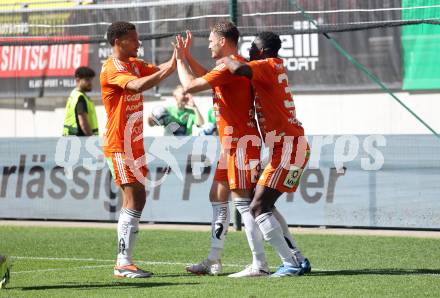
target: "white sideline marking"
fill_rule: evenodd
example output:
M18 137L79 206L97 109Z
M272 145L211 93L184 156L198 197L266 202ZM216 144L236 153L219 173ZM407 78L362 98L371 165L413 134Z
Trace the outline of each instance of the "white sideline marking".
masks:
M70 258L50 257L42 257L22 256L11 256L12 259L21 259L36 260L40 260L59 261L82 261L101 262L115 262L115 260L96 259L92 258Z
M115 260L104 259L84 258L68 258L46 257L37 257L15 256L11 256L12 259L22 259L37 260L58 261L80 261L101 262L110 262L115 263ZM135 263L139 263L151 265L188 265L188 263L171 262L161 261L142 261L140 260ZM223 265L226 266L245 266L243 265Z
M12 259L19 259L36 260L59 261L79 261L102 262L110 262L114 263L115 260L104 259L84 258L70 258L48 257L42 257L20 256L11 256ZM14 273L23 273L34 272L55 271L59 270L82 269L86 269L104 267L111 265L100 265L98 266L85 266L69 268L61 268L45 269L41 269L29 271L25 271L11 272ZM150 265L170 265L174 266L175 265L184 266L190 263L175 262L157 261L136 261L136 263ZM228 267L235 267L242 268L248 264L223 264L223 266ZM328 271L332 270L325 270L312 268L315 272L319 271L321 272Z
M11 256L11 259L21 259L36 260L59 261L79 261L102 262L110 262L114 263L115 260L102 259L86 258L70 258L48 257L42 257L20 256ZM40 272L59 271L63 270L66 271L82 269L91 269L114 266L112 263L107 265L82 266L78 267L56 268L40 269L25 271L13 271L10 273L15 274L31 273ZM184 266L189 264L187 263L175 262L155 261L137 261L137 263L151 265L175 265ZM326 269L312 268L313 272L326 272L333 271L336 269ZM223 266L228 267L238 267L242 268L247 264L223 264ZM421 275L440 276L439 274L435 273L429 273L421 274L421 273L417 275ZM275 266L270 268L276 268Z
M115 263L115 260L104 259L84 258L70 258L48 257L42 257L20 256L11 256L12 259L21 259L36 260L59 261L79 261L102 262L110 262ZM142 261L139 260L135 262L149 265L188 265L189 263L176 262L158 261ZM232 267L242 267L247 265L245 264L223 264L223 266Z
M69 271L79 269L92 269L104 267L111 267L114 265L98 265L96 266L82 266L78 267L62 268L56 268L40 269L24 271L13 271L10 273L15 274L31 273L40 272L59 271Z

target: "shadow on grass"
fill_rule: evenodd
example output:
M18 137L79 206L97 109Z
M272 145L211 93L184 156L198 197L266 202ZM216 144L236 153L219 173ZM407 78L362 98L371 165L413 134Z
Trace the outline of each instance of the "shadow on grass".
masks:
M210 277L210 275L206 274L195 274L188 272L182 272L184 273L168 274L155 274L154 277ZM236 272L232 272L230 273L222 273L217 275L218 277L225 276L226 276L232 273L234 273Z
M341 270L319 271L313 271L307 275L314 276L333 276L342 275L340 276L349 275L407 275L417 275L436 274L440 274L440 269L401 269L392 268L388 269L369 269L347 270Z
M157 282L114 282L112 283L92 283L88 284L82 283L66 283L58 285L47 285L35 286L16 288L25 291L43 290L66 289L74 289L81 290L105 288L122 288L120 289L129 288L145 288L173 286L183 286L196 285L199 283L179 283Z

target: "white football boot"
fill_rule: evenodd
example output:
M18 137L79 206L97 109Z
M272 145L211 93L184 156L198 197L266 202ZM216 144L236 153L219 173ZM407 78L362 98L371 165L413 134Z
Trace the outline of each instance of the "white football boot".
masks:
M187 271L194 274L201 275L217 275L221 274L222 270L222 267L221 260L216 261L212 261L208 259L206 259L201 262L197 264L193 264L186 266L186 271Z
M259 277L268 276L270 275L270 271L267 265L267 264L261 268L255 268L252 264L247 266L245 266L247 267L243 270L239 272L232 274L228 275L228 277L236 278L247 277Z

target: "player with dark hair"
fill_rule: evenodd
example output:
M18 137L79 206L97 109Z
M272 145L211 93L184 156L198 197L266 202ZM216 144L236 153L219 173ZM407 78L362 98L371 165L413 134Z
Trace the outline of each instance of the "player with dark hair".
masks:
M255 39L249 51L251 62L245 63L227 56L218 62L224 63L232 73L247 77L251 80L255 93L257 116L265 143L271 150L269 163L265 168L258 181L250 208L253 215L265 239L275 248L284 263L272 276L277 277L299 275L310 272L311 268L310 263L301 253L297 247L295 241L289 231L284 218L274 206L277 200L282 194L296 191L299 184L300 178L309 158L310 150L304 135L304 130L297 118L294 103L288 83L288 77L281 58L278 58L278 52L281 47L281 40L277 34L270 32L261 32Z
M135 26L127 22L115 22L108 27L107 34L107 39L112 48L113 53L103 64L100 76L102 96L108 119L104 136L104 153L115 183L122 188L123 201L118 223L118 243L119 249L116 265L114 269L114 275L118 277L141 278L150 277L151 273L143 270L134 265L132 259L133 249L138 231L139 222L146 200L145 180L146 174L145 156L143 134L143 97L142 92L157 85L174 71L176 67L175 55L168 61L158 66L152 65L136 57L140 44Z
M131 23L122 21L118 21L120 22L115 22L111 24L107 30L106 36L107 40L112 47L116 45L115 44L116 40L128 34L134 30L135 32L136 28L135 25Z
M94 70L88 67L87 67L81 66L83 67L80 67L75 70L75 75L74 73L75 78L94 78L95 76L96 75Z
M224 64L218 65L209 72L194 59L189 50L191 42L191 34L188 30L185 41L181 36L176 36L177 46L177 66L179 77L185 92L192 93L213 89L213 100L221 148L219 161L209 195L213 211L211 242L211 249L207 258L200 263L187 266L187 271L196 274L205 274L216 275L222 272L221 255L223 250L225 237L230 221L230 214L228 200L230 193L242 217L249 243L253 252L253 262L255 269L251 276L269 275L269 271L264 253L264 242L256 224L249 211L252 194L260 168L259 163L261 141L254 114L254 104L250 82L247 78L233 76ZM216 60L231 55L239 61L247 61L238 54L237 45L239 32L235 25L229 22L220 22L213 27L209 36L209 46L212 58Z
M85 136L98 135L98 122L94 103L86 93L92 90L92 81L95 76L94 70L85 66L83 66L76 69L74 75L76 83L76 88L71 92L66 104L64 125L63 130L63 135L66 136L70 135Z

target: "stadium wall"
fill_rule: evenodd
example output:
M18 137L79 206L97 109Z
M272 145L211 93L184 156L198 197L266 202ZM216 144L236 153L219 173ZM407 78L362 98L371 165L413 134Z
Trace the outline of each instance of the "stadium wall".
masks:
M308 138L312 151L308 167L304 172L297 193L282 196L277 203L289 224L296 225L413 228L440 229L440 216L437 211L440 207L438 178L440 174L440 141L431 135L346 135L342 136L314 136ZM83 138L16 138L4 139L0 144L0 218L84 220L116 220L121 206L121 192L114 186L100 148L101 139L97 137ZM210 223L209 187L214 175L215 164L219 151L218 141L215 136L177 138L173 137L145 138L149 173L146 180L148 203L142 215L141 221L166 222L187 222ZM267 162L268 151L263 152L263 163ZM294 182L286 179L284 183L290 185Z

